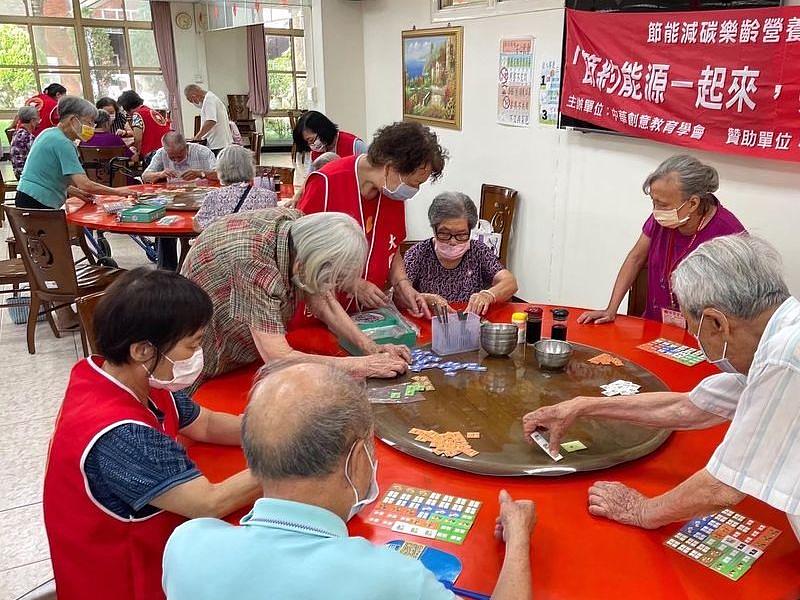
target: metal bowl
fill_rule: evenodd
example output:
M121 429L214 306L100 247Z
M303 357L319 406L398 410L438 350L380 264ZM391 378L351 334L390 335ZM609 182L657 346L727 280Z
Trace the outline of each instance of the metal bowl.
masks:
M559 369L563 368L568 364L573 352L572 345L568 342L559 340L547 339L535 343L534 346L535 355L540 368L551 369Z
M516 349L518 338L518 326L506 323L484 323L481 327L480 339L482 348L491 356L498 357L503 357L507 356Z

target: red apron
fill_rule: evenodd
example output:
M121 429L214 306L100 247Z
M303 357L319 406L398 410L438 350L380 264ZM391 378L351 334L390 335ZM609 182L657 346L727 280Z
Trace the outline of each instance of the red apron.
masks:
M363 277L383 290L388 287L390 267L392 261L406 235L404 202L393 200L381 194L375 199L370 200L361 196L357 175L357 163L362 156L352 155L327 164L319 171L310 173L297 208L306 214L321 212L341 212L349 215L362 225L368 244L368 258ZM298 308L288 329L319 323L305 314L305 303L299 303ZM339 297L342 303L349 312L355 312L358 308L349 299Z
M339 131L337 136L337 140L335 152L342 158L355 155L355 143L361 139L349 132ZM320 156L325 152L317 152L312 150L310 154L312 161Z
M40 93L26 101L26 105L37 108L41 121L37 128L33 131L33 135L37 136L42 131L46 129L57 125L59 121L58 104L57 100L44 93Z
M171 130L170 121L159 112L144 105L132 110L132 114L137 114L141 117L144 127L142 133L142 137L140 150L141 156L145 156L150 153L157 150L162 147L162 137Z
M141 519L123 518L107 510L91 496L83 467L88 452L101 435L121 423L136 422L158 429L173 438L178 437L178 415L174 400L168 391L151 389L151 399L165 415L163 427L152 413L136 399L130 391L101 370L103 360L97 356L79 362L74 366L51 441L45 478L43 503L45 524L49 541L57 591L59 600L151 600L165 598L161 586L163 552L168 538L177 526L186 520L182 516L164 511Z

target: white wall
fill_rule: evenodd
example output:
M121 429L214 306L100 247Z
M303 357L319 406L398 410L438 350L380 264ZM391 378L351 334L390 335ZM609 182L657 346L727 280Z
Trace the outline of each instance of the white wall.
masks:
M436 130L452 157L439 184L425 187L408 205L409 238L419 239L430 235L425 216L431 198L442 189L462 190L477 200L482 182L507 185L520 191L509 263L520 282L520 296L530 300L582 306L605 306L619 265L637 237L650 208L649 200L641 193L641 181L660 161L682 149L658 143L598 134L584 134L535 125L527 129L506 128L495 123L497 54L500 35L532 34L536 37L535 58L537 76L541 59L560 58L563 10L548 11L457 22L464 27L464 82L462 131ZM800 165L698 152L697 156L719 168L721 183L719 197L751 231L767 237L783 253L789 282L795 294L800 293L800 240L797 215L800 210ZM430 27L430 0L372 0L363 3L365 74L366 126L368 132L402 117L401 90L401 30ZM353 64L340 65L341 77L349 77ZM326 81L333 76L326 61Z
M193 119L197 111L183 96L183 88L190 83L203 83L207 80L206 61L206 54L203 34L198 30L196 15L193 4L170 2L173 25L173 37L177 64L179 89L181 96L181 107L184 133L190 136L193 132ZM175 15L180 12L186 12L193 16L194 26L187 30L182 30L175 25Z

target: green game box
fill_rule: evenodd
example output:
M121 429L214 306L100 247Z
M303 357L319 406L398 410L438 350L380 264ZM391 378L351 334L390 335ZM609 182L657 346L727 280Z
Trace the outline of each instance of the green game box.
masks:
M405 345L412 349L416 344L418 329L402 317L394 307L382 307L377 309L354 314L350 316L357 325L370 339L379 344L390 344ZM338 343L350 354L356 356L364 354L359 349L354 347L345 340L340 338Z
M119 222L142 223L148 223L156 221L165 216L166 211L164 206L137 205L123 210L119 213Z

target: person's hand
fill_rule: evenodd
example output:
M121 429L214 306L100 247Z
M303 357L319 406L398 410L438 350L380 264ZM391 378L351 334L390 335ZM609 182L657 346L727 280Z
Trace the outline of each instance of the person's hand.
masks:
M162 178L166 180L177 178L179 175L175 170L171 169L165 169L160 172L160 178Z
M484 316L488 310L493 301L491 295L485 292L479 292L471 295L465 312L473 313L479 316Z
M378 287L374 284L364 279L359 279L354 286L354 291L358 304L363 308L368 309L372 309L384 306L388 303L388 296Z
M131 197L134 201L138 199L139 191L132 189L129 187L119 187L121 188L116 188L120 193L127 197Z
M400 344L384 344L380 345L376 344L376 349L369 354L387 353L408 363L411 363L411 352L407 346Z
M603 310L587 311L583 313L578 317L577 322L580 324L588 324L592 323L599 324L615 322L616 314L608 309Z
M379 353L361 357L351 357L342 359L346 361L346 369L353 377L364 378L393 378L406 372L407 368L407 362L389 353Z
M125 137L126 133L127 132L123 129L117 129L115 133L117 135L121 137Z
M183 172L180 176L181 179L185 181L190 181L198 179L203 177L203 172L193 169L188 170Z
M437 307L442 307L446 308L450 312L457 312L449 304L447 300L441 296L437 294L427 293L421 293L420 296L425 300L426 304L429 308L434 309Z
M78 198L84 202L88 203L94 201L94 195L79 188L75 186L68 186L68 196L74 197Z
M517 535L527 541L533 531L536 521L536 511L534 502L530 500L514 500L508 492L504 489L499 492L499 500L500 512L495 525L494 534L497 539L507 543Z
M534 443L530 436L538 427L549 431L549 444L552 456L556 456L559 451L561 440L565 431L574 421L579 414L579 405L582 399L580 396L571 400L549 406L545 406L527 414L523 418L523 426L526 441L532 444Z
M649 522L645 515L648 498L636 490L618 482L597 481L589 489L588 510L590 514L602 517L625 524L653 530L657 525Z
M395 294L401 305L405 308L415 317L424 317L431 320L432 315L424 296L416 290L407 279L405 279L395 284L394 288Z
M134 152L133 152L129 158L129 162L133 164L137 164L140 160L140 157L138 153Z

